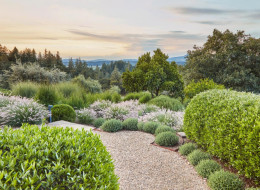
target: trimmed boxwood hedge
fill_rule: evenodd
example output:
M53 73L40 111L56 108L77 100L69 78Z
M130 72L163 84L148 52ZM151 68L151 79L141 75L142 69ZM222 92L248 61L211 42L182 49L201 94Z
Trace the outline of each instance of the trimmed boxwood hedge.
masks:
M260 139L260 96L249 93L239 92L228 90L212 90L204 92L197 95L192 99L185 112L184 121L184 130L188 138L196 142L200 146L207 150L211 154L228 161L234 167L247 177L259 182L260 180L260 159L259 155Z
M76 118L76 113L74 109L70 105L64 104L60 104L53 106L53 108L51 109L53 120L54 121L64 120L67 121L74 122Z
M0 189L37 189L41 190L46 189L110 189L114 190L119 189L118 178L115 174L113 162L105 147L98 136L84 130L73 130L72 128L50 127L44 126L40 127L33 125L24 124L20 130L15 130L6 127L0 134L0 155L1 159L0 166Z

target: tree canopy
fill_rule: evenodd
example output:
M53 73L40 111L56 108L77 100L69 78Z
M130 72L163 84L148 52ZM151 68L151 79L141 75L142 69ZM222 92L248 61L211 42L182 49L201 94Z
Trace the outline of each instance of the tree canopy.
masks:
M174 97L178 97L183 96L183 83L181 75L178 73L177 66L175 62L169 63L167 60L169 55L164 54L160 49L154 50L154 54L151 58L150 52L146 53L139 58L136 67L132 71L128 71L124 72L122 76L123 80L123 86L127 91L132 92L136 91L147 90L153 95L158 96L160 92L165 91L169 91Z
M181 69L184 77L185 83L189 84L193 79L195 82L206 78L213 79L215 83L222 84L228 88L232 88L236 90L241 91L260 92L260 39L257 39L245 34L244 31L238 31L237 33L233 33L228 30L222 32L216 29L213 31L213 35L209 36L207 42L201 47L194 46L194 49L188 52L186 65Z

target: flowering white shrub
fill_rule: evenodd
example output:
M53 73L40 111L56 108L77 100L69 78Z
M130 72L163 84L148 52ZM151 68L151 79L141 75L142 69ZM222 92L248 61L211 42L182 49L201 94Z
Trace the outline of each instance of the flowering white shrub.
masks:
M82 123L87 124L91 124L94 120L95 119L97 118L97 114L93 109L89 109L85 108L83 109L82 109L76 112L78 120Z
M23 124L21 123L37 124L41 122L42 120L48 116L48 112L46 108L42 105L38 103L31 99L23 98L15 96L11 96L9 97L0 95L0 101L4 106L0 107L0 125L20 126ZM4 101L6 104L5 106L3 103Z
M139 104L137 100L129 100L131 101L126 101L118 103L112 103L109 101L97 101L95 102L88 108L89 112L96 113L96 117L101 117L107 119L115 119L122 120L122 121L128 118L138 118L139 123L140 122L146 122L150 121L159 122L166 125L171 127L177 130L181 128L183 124L183 120L184 112L176 112L169 110L164 109L160 109L159 107L153 105Z
M149 121L158 122L171 127L175 129L176 130L180 129L183 125L183 122L184 112L176 112L169 110L164 109L160 109L154 112L151 112L145 115L141 116L138 118L139 122L147 122Z
M96 116L98 117L102 117L104 113L103 112L105 109L111 106L112 102L111 102L107 100L98 101L100 100L96 101L92 104L90 105L89 110L94 110L92 111L96 112Z

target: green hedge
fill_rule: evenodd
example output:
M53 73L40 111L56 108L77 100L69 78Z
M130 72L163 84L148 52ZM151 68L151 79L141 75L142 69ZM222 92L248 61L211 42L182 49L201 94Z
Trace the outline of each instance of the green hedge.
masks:
M259 155L260 139L260 96L249 93L239 92L228 90L212 90L203 92L194 97L186 109L184 119L184 130L189 139L196 141L198 145L202 147L212 154L222 159L227 161L241 173L250 178L256 181L260 181L260 159Z
M14 130L10 128L5 128L3 132L0 132L0 154L1 158L0 167L0 189L87 189L119 189L118 183L118 179L114 172L114 166L111 157L98 136L84 130L74 130L70 128L47 127L45 126L41 127L24 124L20 130Z
M53 108L51 109L53 120L54 121L64 120L67 121L74 122L76 118L76 113L74 109L69 105L65 104L60 104L53 106Z

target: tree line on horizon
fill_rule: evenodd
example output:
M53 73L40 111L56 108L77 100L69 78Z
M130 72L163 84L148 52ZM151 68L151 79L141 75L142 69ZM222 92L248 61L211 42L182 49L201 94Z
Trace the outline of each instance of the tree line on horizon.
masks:
M74 61L70 58L68 66L63 65L59 52L54 54L49 51L45 50L43 54L38 53L33 49L26 49L19 51L15 46L13 50L9 50L4 46L0 45L0 80L4 81L8 81L8 75L11 75L13 68L17 67L21 68L31 64L36 64L48 71L55 69L66 74L70 78L74 78L82 74L86 79L89 78L99 81L103 89L108 89L113 85L118 85L123 92L132 92L146 90L152 91L156 96L165 91L177 94L186 86L191 83L197 82L203 79L207 79L212 80L216 83L238 91L244 91L260 93L260 39L252 37L243 31L238 31L234 33L228 30L222 32L216 29L212 33L202 47L194 46L193 50L188 50L185 65L178 65L174 62L170 63L167 61L168 55L164 54L160 49L155 50L152 57L149 52L140 56L135 67L128 63L121 60L112 62L109 64L103 64L101 68L97 66L96 68L88 67L87 62L79 58ZM9 86L2 83L2 87L8 88Z

